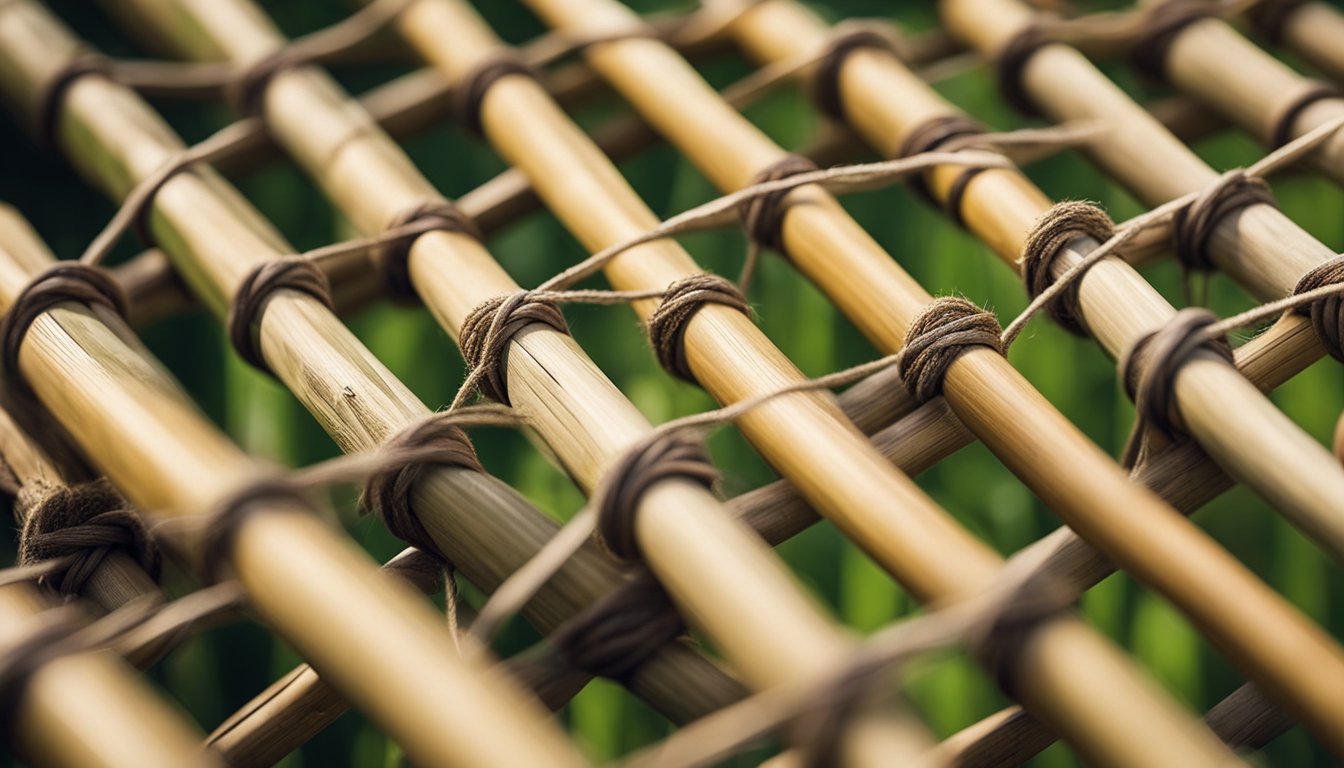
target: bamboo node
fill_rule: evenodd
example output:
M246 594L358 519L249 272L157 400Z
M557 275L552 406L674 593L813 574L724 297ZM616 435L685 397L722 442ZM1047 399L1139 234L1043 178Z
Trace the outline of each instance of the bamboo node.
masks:
M1344 363L1344 296L1337 294L1320 299L1297 311L1310 316L1315 331L1326 351L1333 357ZM1344 255L1322 264L1305 274L1294 288L1294 295L1300 295L1330 285L1344 284Z
M63 595L77 595L105 558L114 551L122 551L131 556L152 578L157 580L161 565L161 551L138 514L133 511L126 500L105 477L92 482L57 486L33 483L24 486L15 499L16 515L24 521L20 532L17 562L20 567L62 561L55 569L40 575L38 583L50 586Z
M558 306L553 302L539 298L531 291L519 291L511 294L501 295L486 300L472 310L463 321L459 333L459 348L470 370L467 382L452 407L460 406L462 396L476 386L487 397L505 405L511 405L507 392L507 360L509 343L518 332L535 323L541 323L560 333L569 334L568 326Z
M1116 235L1115 226L1108 214L1094 204L1082 201L1064 201L1053 206L1036 223L1026 239L1019 262L1021 275L1030 297L1034 300L1053 284L1052 265L1060 251L1078 238L1089 237L1100 243L1105 243ZM1082 312L1078 304L1078 286L1081 279L1074 279L1065 290L1047 305L1047 311L1060 326L1079 335L1084 335L1086 330Z
M683 380L694 382L695 378L690 368L684 345L685 332L692 318L708 303L726 306L750 316L751 308L741 291L731 282L719 276L706 273L691 276L677 281L668 286L661 302L648 319L646 328L650 343L657 355L658 361L665 370Z
M898 371L912 395L921 402L926 402L941 393L943 380L951 364L970 347L984 346L1002 354L1001 328L996 315L963 298L948 296L938 298L925 307L911 322L906 333L904 347L898 358Z
M1118 368L1127 393L1135 404L1136 420L1124 450L1122 463L1130 468L1140 466L1144 457L1150 453L1151 431L1155 430L1164 438L1171 439L1176 431L1175 424L1179 418L1172 385L1180 370L1196 352L1206 350L1234 365L1234 359L1231 347L1223 338L1210 339L1207 330L1220 322L1215 313L1200 307L1182 308L1164 327L1137 339L1120 358Z
M255 333L269 299L278 290L290 290L309 295L331 310L335 311L328 280L325 275L312 261L299 257L287 257L261 263L244 278L235 293L227 318L228 335L232 345L242 359L261 371L271 372L257 344Z
M626 561L638 560L639 554L634 522L639 503L645 492L661 481L675 478L688 480L710 489L718 478L718 473L709 460L699 442L683 434L664 432L637 444L618 458L607 472L591 503L596 511L598 531L607 548L617 557Z
M1263 179L1244 170L1237 169L1225 173L1218 181L1202 190L1189 204L1176 212L1172 223L1175 252L1181 263L1189 270L1211 271L1216 268L1209 259L1207 249L1210 238L1224 218L1246 207L1256 204L1277 205L1268 185Z

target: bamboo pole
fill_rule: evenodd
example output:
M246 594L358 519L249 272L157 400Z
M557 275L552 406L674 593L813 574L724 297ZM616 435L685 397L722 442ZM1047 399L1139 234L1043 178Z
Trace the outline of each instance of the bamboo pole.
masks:
M1277 33L1278 42L1304 57L1312 65L1337 82L1344 82L1344 51L1338 43L1344 37L1344 16L1337 7L1319 0L1306 2L1287 12Z
M261 347L272 367L345 451L375 450L383 440L431 413L322 306L298 295L277 296L261 324ZM557 526L506 485L484 473L440 468L428 470L413 492L413 504L429 534L458 570L488 592L549 540ZM291 253L288 245L239 195L214 175L196 169L173 179L156 198L155 232L185 274L197 276L196 291L218 313L240 277L250 266ZM76 165L114 198L121 198L133 183L182 150L181 142L135 95L96 78L71 90L88 92L64 110L61 130L84 139L64 144ZM738 698L742 689L713 664L681 644L672 643L631 677L629 685L674 720L688 720ZM545 586L523 613L545 632L621 583L621 577L596 547L589 547ZM35 52L46 65L14 71L0 61L0 84L12 98L30 92L74 52L78 43L46 16L39 17L37 39L47 42ZM306 375L309 370L325 372L323 376Z
M638 535L651 567L682 608L716 640L750 683L760 688L823 673L846 658L853 643L823 617L765 545L739 525L706 490L682 479L656 485L640 504ZM313 68L278 74L264 97L270 129L362 231L377 232L401 212L438 195L385 135L372 126L326 76ZM652 427L566 335L537 325L515 336L508 360L510 401L541 434L583 489L594 489L608 466ZM454 336L468 312L487 298L520 290L477 241L465 235L439 232L420 237L411 247L410 275L414 286L443 326ZM273 50L284 42L244 2L172 5L180 14L184 9L226 57L244 62ZM907 725L874 725L856 730L851 758L866 764L879 764L895 751L917 755L929 746L923 739L907 739ZM142 2L134 5L145 17L169 17ZM736 585L730 594L716 588L725 582ZM254 23L238 22L245 13Z
M1344 655L1332 641L1191 524L1167 512L1126 481L1122 473L1032 391L998 355L969 353L962 356L949 372L945 388L946 399L967 426L1028 482L1082 537L1102 549L1122 567L1178 604L1242 669L1303 709L1312 709L1323 734L1344 716L1344 711L1321 684L1320 669L1296 664L1297 649L1277 645L1284 639L1277 622L1264 622L1265 610L1283 619L1334 675L1344 676ZM655 126L723 189L743 187L761 167L778 159L782 152L726 106L675 54L651 41L630 41L607 44L591 51L588 60ZM890 351L901 343L902 324L928 297L829 201L816 203L820 195L808 194L808 204L790 207L783 225L784 242L794 263L836 301L877 344ZM529 0L529 5L555 28L613 31L631 23L630 13L620 6L600 0Z
M503 79L489 91L482 108L486 133L511 162L527 171L539 193L590 249L597 249L653 226L653 217L628 187L528 79ZM1104 729L1086 713L1085 695L1073 703L1075 676L1045 672L1047 667L1090 659L1116 678L1110 684L1117 695L1111 703L1150 701L1135 708L1134 717L1141 719L1165 706L1148 685L1135 679L1110 649L1072 622L1053 625L1034 638L1033 650L1019 658L1019 671L1030 700L1058 713L1068 710L1069 729L1098 754L1138 760L1129 741L1091 734ZM403 18L402 29L417 47L450 76L459 77L478 62L500 50L500 44L468 9L459 4L422 2ZM973 592L993 576L969 571L964 554L984 550L963 535L943 536L936 543L927 539L898 553L890 547L876 548L859 537L888 569L902 575L917 595L948 597ZM723 339L720 329L708 324L697 334L700 318L712 318L716 308L710 305L697 314L687 335L691 364L708 390L723 401L745 396L729 377L745 360L750 370L752 351L760 349L750 324L735 332L746 339ZM685 253L672 243L657 243L621 257L608 266L607 277L619 288L644 288L662 284L696 269ZM855 519L845 506L871 507L874 496L848 497L848 476L823 488L801 486L799 490L831 519ZM1202 760L1212 748L1202 736L1182 725L1157 740L1171 749L1191 749L1187 759ZM774 427L797 435L795 449L815 448L835 430L814 428L796 419ZM776 466L786 466L758 437L757 443ZM588 210L620 210L620 214L594 220ZM894 544L921 541L912 530ZM922 508L909 504L906 515L926 515ZM828 456L819 461L835 461L834 448L826 448ZM754 425L744 418L744 431L751 436ZM938 581L928 581L925 570L936 571ZM1172 713L1159 718L1163 724L1173 724ZM754 354L768 365L769 355ZM718 352L726 346L732 354Z
M1162 73L1177 88L1211 107L1263 143L1272 143L1281 116L1307 93L1320 87L1320 83L1304 77L1241 35L1227 22L1211 17L1188 25L1172 37ZM1333 96L1314 101L1300 111L1285 137L1291 140L1344 115L1344 98ZM1309 162L1338 183L1344 183L1344 135L1336 134L1328 139L1309 156ZM1140 0L1140 7L1151 7L1165 0Z

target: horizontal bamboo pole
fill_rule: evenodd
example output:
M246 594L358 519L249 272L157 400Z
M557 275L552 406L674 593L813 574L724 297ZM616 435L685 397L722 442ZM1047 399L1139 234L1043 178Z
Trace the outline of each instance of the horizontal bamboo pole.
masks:
M1306 58L1308 62L1337 82L1344 83L1344 51L1338 43L1344 37L1344 16L1337 7L1321 0L1301 4L1286 17L1280 32L1283 43L1290 49Z
M432 612L400 586L368 569L363 558L317 518L277 501L239 524L230 562L256 611L326 672L330 678L425 761L444 764L487 763L492 759L538 759L544 763L583 764L576 756L566 763L565 740L529 710L527 700L493 675L470 669L450 651L450 643ZM20 371L55 418L70 428L81 449L113 479L140 508L175 517L195 516L266 469L216 432L136 342L101 310L66 304L41 316L28 333L19 355ZM0 305L6 309L34 274L8 259L0 264ZM397 642L401 652L393 656L376 652L386 642ZM467 711L481 718L462 734ZM411 693L389 690L399 684L416 689ZM0 34L13 28L0 18ZM504 743L482 738L494 732Z
M638 531L649 564L688 616L714 638L752 686L763 687L820 674L842 662L852 647L849 638L826 620L765 545L735 522L709 492L684 479L659 483L641 500ZM353 108L353 103L319 70L286 72L276 77L265 95L266 116L272 132L361 231L379 232L400 213L439 195L388 138ZM512 404L543 437L581 487L591 491L613 461L651 429L647 421L581 351L571 337L538 324L515 336L508 359L509 394ZM520 290L479 242L464 234L435 232L418 238L410 250L411 283L443 326L454 336L469 311L488 298ZM178 13L185 11L227 57L242 62L257 58L284 43L276 31L241 1L171 5ZM923 739L906 739L908 726L878 727L856 731L852 757L863 764L879 764L894 751L918 754L929 746ZM152 2L134 4L149 17ZM724 583L735 584L730 594L715 587ZM240 23L242 14L255 21Z
M368 450L431 413L324 308L304 296L290 293L273 300L260 326L261 346L273 369L346 451ZM549 540L557 525L502 482L483 473L443 468L428 470L413 492L413 504L429 534L462 574L488 592ZM183 272L198 275L197 291L221 315L224 296L251 265L291 253L287 245L237 193L212 174L197 170L178 175L156 196L155 234ZM136 178L142 178L181 150L181 144L143 102L123 89L93 78L75 89L90 91L84 103L72 101L63 116L64 130L88 140L65 145L77 166L115 198L123 196ZM632 676L629 686L675 720L691 719L738 698L743 690L716 666L681 644L672 644ZM546 632L620 583L620 576L595 547L589 547L544 587L523 613ZM48 56L70 56L76 42L54 25L44 33L65 44L44 46ZM39 80L54 70L54 65L29 73ZM309 370L324 371L323 377L306 375Z
M588 247L595 250L651 228L656 222L634 193L528 79L514 78L497 82L484 99L483 116L487 136L513 164L526 170L543 199ZM907 503L902 520L892 521L880 511L860 529L853 528L854 510L871 509L876 497L866 493L856 498L852 472L819 487L799 484L799 490L824 514L835 520L921 597L966 595L992 580L991 567L969 571L965 554L984 550L961 532L931 540L916 528L873 543L874 525L918 522L914 515L934 521L924 507ZM1194 761L1224 757L1198 730L1187 729L1177 712L1145 682L1135 677L1113 650L1073 621L1055 622L1035 636L1031 650L1019 657L1017 670L1031 702L1052 698L1055 706L1070 698L1068 688L1078 680L1062 670L1077 663L1112 677L1113 702L1137 703L1135 717L1161 712L1151 727L1169 731L1154 740ZM476 63L500 50L500 44L467 8L454 2L421 2L403 18L402 30L420 51L448 73L459 77ZM696 315L686 337L692 368L710 392L723 401L745 396L730 377L735 370L771 367L769 352L763 354L753 326L745 325L726 340L714 323L717 307L709 306ZM673 243L657 243L626 253L607 266L607 277L619 288L645 288L663 284L696 269L686 254ZM819 438L836 434L828 425L794 419L772 426L796 436L794 450L824 448L819 463L835 462L842 456ZM1102 729L1099 722L1088 723L1081 706L1067 706L1072 733ZM1093 745L1101 754L1126 754L1129 744ZM758 436L757 445L776 467L787 467ZM744 432L753 437L753 420L743 419ZM592 210L618 212L594 219ZM1045 671L1060 663L1058 675ZM1114 725L1107 714L1107 730Z
M1286 109L1321 83L1304 77L1242 36L1227 22L1211 17L1186 26L1172 38L1165 61L1164 75L1180 90L1208 105L1262 142L1270 142ZM1344 98L1333 97L1318 100L1303 109L1293 123L1288 138L1297 138L1344 115ZM1338 183L1344 183L1344 134L1335 133L1310 155L1308 161ZM1154 4L1147 1L1139 3L1142 8Z

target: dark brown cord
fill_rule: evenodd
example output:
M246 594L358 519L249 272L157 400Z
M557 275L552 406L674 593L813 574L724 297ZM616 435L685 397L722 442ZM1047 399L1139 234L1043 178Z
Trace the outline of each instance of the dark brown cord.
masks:
M1104 243L1115 235L1115 224L1104 211L1090 203L1079 201L1064 201L1056 204L1037 221L1025 242L1019 263L1023 280L1030 297L1034 299L1047 289L1054 281L1052 273L1053 264L1060 251L1078 238L1089 237L1099 243ZM1047 311L1060 326L1079 335L1087 333L1078 300L1079 279L1047 306Z
M684 435L673 433L661 435L650 441L642 442L622 455L607 472L592 500L597 516L597 530L609 550L618 558L628 561L638 560L639 554L635 526L635 516L644 493L661 481L672 479L684 479L711 489L719 474L709 461L700 443Z
M1207 309L1196 307L1182 308L1164 327L1139 339L1122 355L1118 367L1127 392L1135 404L1136 420L1124 451L1123 464L1128 467L1138 466L1149 451L1150 429L1169 439L1174 439L1179 416L1174 394L1174 381L1182 368L1197 351L1206 350L1233 364L1234 358L1230 345L1224 340L1209 341L1204 334L1204 329L1219 322L1219 318Z
M444 199L434 199L422 202L394 217L385 229L385 233L404 232L408 235L405 239L382 249L379 263L388 286L394 296L405 298L414 297L414 290L409 273L409 253L416 236L432 231L455 232L465 234L484 243L484 235L475 222L451 201Z
M1215 4L1197 0L1168 0L1146 11L1144 29L1139 34L1132 50L1131 59L1137 68L1157 79L1164 79L1166 59L1172 44L1187 27L1200 20L1219 17Z
M1002 354L1001 328L995 315L960 297L939 297L923 309L911 322L906 333L904 347L898 363L898 370L909 391L920 402L926 402L941 393L944 378L952 363L970 347L984 346Z
M126 315L126 300L120 287L105 271L75 263L62 262L54 265L34 278L18 295L0 322L0 403L16 422L64 471L69 480L91 479L84 460L67 433L52 419L45 417L46 410L21 375L18 367L19 353L25 337L33 322L44 313L66 302L102 307L124 319Z
M1330 84L1322 82L1313 82L1310 86L1283 108L1270 134L1270 149L1278 149L1293 140L1297 121L1305 110L1320 101L1340 98L1342 94L1338 88Z
M1024 81L1025 68L1035 53L1053 41L1044 26L1033 23L1020 28L999 50L993 61L1000 93L1004 100L1021 114L1032 117L1039 115L1040 110L1026 89Z
M904 53L893 38L874 29L860 29L834 36L815 65L811 79L811 95L815 104L822 113L837 121L843 122L845 118L843 100L840 84L841 72L850 55L859 50L870 49L885 51L900 59L904 59Z
M1068 612L1075 601L1068 590L1055 579L1038 577L1024 579L1020 584L1014 586L998 607L972 632L968 643L972 654L978 658L1004 693L1013 698L1019 698L1018 665L1035 632L1043 624Z
M736 285L722 277L706 273L683 278L669 285L660 304L648 318L646 328L650 342L662 367L671 374L686 381L695 382L695 377L690 368L685 349L684 336L691 319L708 303L726 306L750 316L751 307Z
M1263 36L1272 43L1281 44L1286 24L1290 17L1309 0L1262 0L1247 12L1247 16Z
M1337 295L1314 302L1307 310L1301 310L1311 318L1312 324L1318 338L1327 352L1336 359L1344 363L1344 297ZM1344 283L1344 255L1322 264L1305 274L1295 287L1294 294L1299 295L1324 286Z
M86 75L94 74L106 77L110 70L109 61L103 56L85 53L69 60L45 82L37 98L35 131L38 140L43 147L55 148L57 144L59 121L69 89L81 78Z
M982 123L963 115L944 115L931 118L921 123L909 132L898 148L897 158L907 158L934 151L952 139L983 134L988 131ZM939 206L929 187L926 172L910 176L908 182L912 190L933 207ZM955 202L950 194L947 209L960 222L960 192ZM964 187L969 181L968 173L972 176L984 168L967 168L957 180Z
M453 95L456 115L463 125L479 135L484 133L481 112L484 100L490 89L499 80L512 75L523 75L540 83L536 70L512 52L505 52L484 59L463 76L453 88Z
M248 274L237 289L226 320L230 342L239 355L247 362L261 371L270 372L257 343L256 332L269 299L279 290L290 290L309 295L334 312L334 304L326 275L310 261L302 258L291 257L262 262Z
M464 320L459 332L459 347L471 372L470 376L485 396L506 405L511 405L507 392L507 360L509 343L517 333L533 323L541 323L560 333L569 333L568 326L558 306L552 302L536 298L526 290L487 299L471 311Z
M0 649L0 737L9 742L16 715L23 704L28 682L32 675L48 663L79 649L68 642L69 637L88 623L88 618L73 602L59 607L46 610L34 618L35 625L17 640Z
M1178 211L1172 221L1175 253L1180 261L1187 269L1197 271L1212 271L1215 267L1207 255L1209 241L1217 228L1227 216L1255 204L1277 205L1268 185L1262 178L1250 175L1241 170L1234 170L1223 175L1219 181L1206 188L1187 206Z
M383 468L370 474L365 484L361 502L364 509L378 517L393 535L442 563L447 562L437 544L421 523L411 503L411 494L429 467L457 467L477 471L483 471L474 449L461 428L436 419L421 421L387 441L380 450L388 459Z
M576 613L547 637L547 644L570 666L593 675L623 682L666 644L687 631L684 622L665 591L649 571L641 569L636 576Z
M788 208L785 200L793 190L782 190L752 198L740 211L744 229L749 238L760 245L771 249L781 254L787 254L782 239L783 218ZM752 186L773 181L777 181L801 174L819 170L814 162L802 155L788 154L760 171L751 181Z
M253 515L271 509L274 503L315 513L302 485L284 475L272 475L253 482L229 494L208 513L200 536L199 551L202 576L209 583L218 583L226 580L229 574L226 565L231 558L237 532L243 523Z
M44 575L38 581L65 595L78 594L105 558L114 551L121 551L131 556L154 579L158 579L161 563L161 552L140 517L105 477L92 482L58 486L26 485L16 500L16 514L24 521L19 537L18 566L24 566L62 559L67 562L56 571Z

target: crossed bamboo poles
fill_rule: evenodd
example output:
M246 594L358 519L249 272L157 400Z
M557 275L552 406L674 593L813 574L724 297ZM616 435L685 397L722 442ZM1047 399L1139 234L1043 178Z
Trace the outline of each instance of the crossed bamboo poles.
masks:
M1247 596L1298 626L1322 655L1323 662L1340 674L1340 653L1331 641L1196 529L1172 516L1156 515L1142 523L1132 507L1117 516L1099 516L1105 502L1091 508L1080 500L1096 494L1095 484L1081 496L1059 501L1044 493L1075 530L1111 555L1120 565L1177 602L1251 675L1264 680L1288 697L1316 711L1322 732L1333 732L1327 725L1343 716L1331 702L1314 671L1310 675L1290 662L1296 651L1276 646L1278 633L1263 631L1252 641L1244 632L1257 624L1258 609L1247 610ZM641 40L596 47L588 59L644 116L724 189L744 185L760 164L778 157L778 152L735 114L724 110L711 89L691 76L669 76L686 65ZM861 244L817 233L835 234L822 220L833 214L822 206L807 204L791 207L784 220L784 242L794 262L844 308L855 294L881 282L874 279L875 260L859 264L846 258L846 250L861 251ZM562 2L535 1L530 4L552 25L564 29L609 29L631 22L622 10L598 0ZM875 341L882 342L880 321L870 309L883 303L871 294L850 306L857 324L875 330ZM1208 565L1245 586L1228 590L1214 603L1204 587L1210 582ZM967 426L989 445L997 443L994 431L962 414ZM886 285L887 292L899 295L908 279L892 265ZM946 394L955 411L958 380L955 366L948 378ZM1053 434L1049 445L1040 446L1032 455L1040 458L1063 442ZM1020 428L1023 416L1016 411L1001 421ZM1037 424L1032 436L1038 437L1049 429ZM1043 463L1028 468L1044 474ZM996 391L992 384L975 391ZM985 411L977 410L974 418L985 418ZM1089 455L1079 448L1074 457ZM994 383L1004 388L1002 375ZM1169 530L1157 535L1158 525Z
M279 295L260 326L262 350L271 366L346 450L369 450L429 412L329 312L304 295ZM481 473L451 469L429 470L415 491L415 506L431 537L462 573L484 589L491 590L552 535L557 526L505 485ZM283 257L290 250L239 198L213 176L194 176L189 171L165 187L157 202L190 192L173 192L173 187L194 187L197 195L157 209L155 215L176 233L173 251L184 271L204 278L194 287L217 312L249 264L237 258L243 252L258 261ZM123 193L137 175L150 173L158 162L177 154L182 147L144 104L120 88L100 83L113 92L94 104L70 104L65 119L79 126L112 124L73 158L115 196ZM681 644L671 643L633 678L630 685L674 719L684 720L713 709L740 695L740 688L709 663ZM621 583L617 573L594 548L587 549L528 606L527 616L545 631ZM41 16L49 55L58 60L74 51L75 42L48 17ZM122 176L122 164L134 159L141 163ZM329 372L320 378L304 375L305 369ZM207 226L222 236L206 237Z
M891 53L874 49L861 58L857 54L840 69L842 108L865 140L880 152L893 155L919 125L931 120L966 117L923 83L917 81ZM1046 197L1018 172L1005 169L986 169L961 189L961 216L967 227L992 247L1014 269L1026 235L1051 206ZM1113 355L1117 355L1145 329L1159 326L1176 312L1121 259L1113 257L1086 275L1081 282L1081 305L1086 325L1107 335L1101 339ZM745 14L729 29L756 59L766 63L788 60L802 51L825 49L832 38L828 26L804 7L781 0L774 0ZM1224 392L1240 393L1243 398L1262 399L1254 384L1238 376L1216 375L1210 385ZM946 204L950 184L964 168L948 168L941 178L935 170L931 191L940 204ZM1084 238L1073 244L1074 262L1097 244ZM1069 259L1061 259L1057 270L1068 269ZM1098 565L1105 562L1097 552ZM1219 403L1230 402L1225 394Z
M633 228L628 224L608 225L606 231L585 222L576 204L600 200L613 207L634 207L633 196L624 185L616 187L607 181L605 166L591 170L565 160L563 152L543 151L547 142L558 141L571 153L592 156L557 113L544 111L529 82L521 77L502 81L485 96L483 112L486 134L514 164L527 170L540 194L591 248L598 249L627 235ZM407 14L401 25L403 32L452 77L460 75L499 49L499 44L467 9L456 3L420 3ZM646 286L634 264L622 271L622 263L635 260L621 257L607 274L620 287ZM561 179L574 179L578 175L589 195L586 201L576 201L566 194ZM693 357L692 364L709 390L715 391L720 374L715 368L702 368ZM509 129L525 118L534 125L545 126L545 130L517 131ZM887 562L887 567L908 573L913 563ZM586 181L593 174L600 174L601 184ZM966 590L967 586L951 586L951 591ZM688 334L693 355L695 338ZM965 585L977 578L972 576L961 581ZM452 46L431 42L451 40ZM813 497L812 501L824 509L822 502ZM714 307L707 307L701 314L709 313Z

